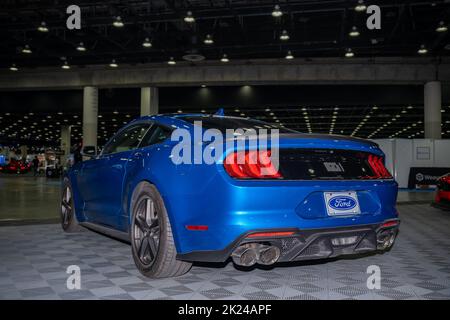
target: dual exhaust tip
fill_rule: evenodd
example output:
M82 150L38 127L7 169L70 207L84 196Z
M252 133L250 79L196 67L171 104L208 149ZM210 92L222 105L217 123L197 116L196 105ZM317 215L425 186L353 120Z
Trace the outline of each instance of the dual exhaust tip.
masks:
M250 243L248 244L244 244L235 249L231 256L234 263L241 266L248 267L255 265L256 263L264 265L271 265L278 261L281 253L279 248L275 246L259 244L260 243Z
M377 249L380 250L386 250L392 247L395 241L396 235L396 231L391 229L392 230L384 230L379 233L377 237Z

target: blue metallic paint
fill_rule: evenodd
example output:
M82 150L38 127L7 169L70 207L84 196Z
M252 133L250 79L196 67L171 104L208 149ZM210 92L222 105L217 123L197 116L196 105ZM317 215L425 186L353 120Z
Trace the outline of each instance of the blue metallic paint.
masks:
M76 215L80 222L87 221L109 226L120 231L128 231L130 223L130 208L133 191L140 182L147 181L155 185L163 198L171 223L177 250L181 254L197 251L223 249L244 233L256 229L297 228L302 229L331 228L378 223L398 216L395 206L397 194L397 183L393 180L310 181L296 181L274 180L261 181L251 180L237 180L230 177L225 171L222 164L224 157L233 150L226 150L221 160L215 165L175 165L170 158L172 147L177 143L167 140L160 144L107 156L103 156L75 165L68 173L74 192ZM382 151L375 145L363 140L334 136L322 136L303 134L280 137L280 148L325 148L359 150L383 156ZM323 195L323 191L357 191L361 211L361 215L333 217L327 215ZM182 127L192 131L192 126L174 116L160 116L138 118L125 127L140 122L155 122L178 128ZM194 231L186 229L185 225L208 225L207 231Z

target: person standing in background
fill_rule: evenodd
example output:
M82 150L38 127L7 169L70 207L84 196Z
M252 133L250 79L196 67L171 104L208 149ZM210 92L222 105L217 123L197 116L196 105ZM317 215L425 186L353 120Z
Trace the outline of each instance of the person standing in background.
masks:
M37 156L36 155L32 161L33 167L33 175L36 176L38 175L38 170L40 161L39 160Z

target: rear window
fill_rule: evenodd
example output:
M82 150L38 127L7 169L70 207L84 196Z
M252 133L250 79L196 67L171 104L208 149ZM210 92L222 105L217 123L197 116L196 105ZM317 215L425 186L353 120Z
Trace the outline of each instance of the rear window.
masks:
M184 116L179 118L192 124L196 121L202 121L202 127L205 129L217 129L224 134L226 133L226 129L231 129L235 130L239 129L248 130L253 129L257 131L261 129L265 129L269 130L278 129L280 133L298 133L297 131L274 125L261 121L257 120L241 118L233 117L209 116Z

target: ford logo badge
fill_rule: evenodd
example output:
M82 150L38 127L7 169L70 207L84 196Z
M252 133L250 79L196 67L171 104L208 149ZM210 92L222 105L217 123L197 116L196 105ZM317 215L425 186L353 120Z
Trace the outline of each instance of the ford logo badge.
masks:
M337 197L332 197L328 202L329 207L330 207L336 210L349 210L355 208L357 203L356 202L352 197L344 196L335 196Z

